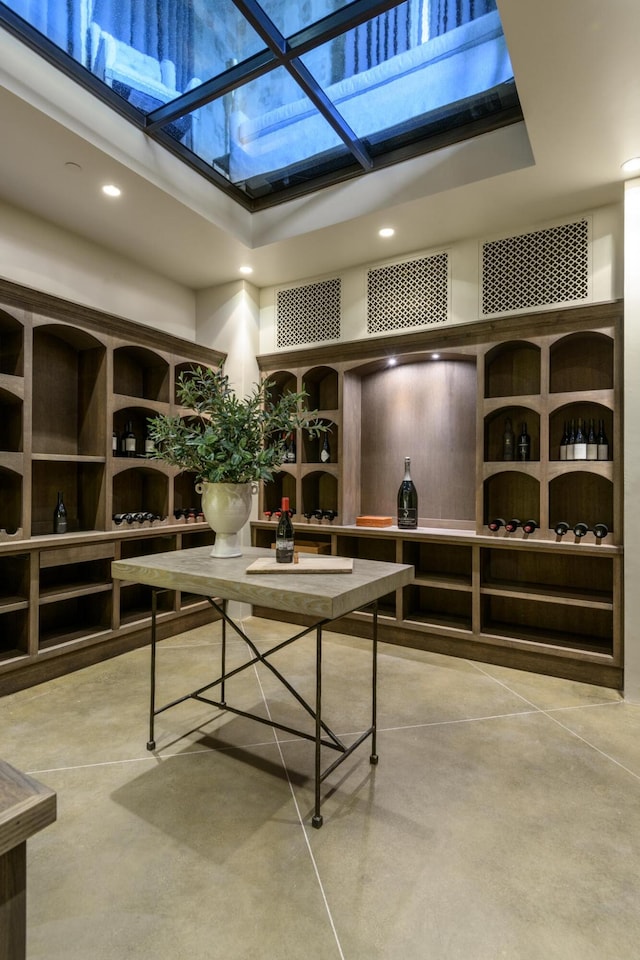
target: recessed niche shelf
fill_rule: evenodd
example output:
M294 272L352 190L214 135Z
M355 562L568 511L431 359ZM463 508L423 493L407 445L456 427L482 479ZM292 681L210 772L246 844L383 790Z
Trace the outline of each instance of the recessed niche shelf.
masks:
M614 373L614 341L610 336L596 332L582 332L571 334L561 338L551 345L549 368L549 393L559 393L613 389Z
M302 379L303 389L308 393L307 405L310 409L327 410L336 410L339 404L338 383L338 375L336 370L327 366L319 366L306 371Z
M142 347L128 345L116 348L113 357L113 393L121 395L168 403L170 398L169 385L169 376L170 370L168 361L153 351Z
M18 377L24 377L24 328L21 322L4 310L0 310L0 374Z
M512 341L497 345L487 352L485 359L485 394L486 398L539 394L541 379L541 351L538 345L525 341Z

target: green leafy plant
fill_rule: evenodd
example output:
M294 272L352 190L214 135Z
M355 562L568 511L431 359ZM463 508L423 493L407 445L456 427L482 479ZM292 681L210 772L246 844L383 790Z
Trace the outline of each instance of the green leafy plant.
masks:
M197 480L221 483L243 483L261 480L269 482L282 463L287 435L297 428L303 428L316 437L330 428L318 419L317 411L310 411L305 407L306 391L284 393L273 401L271 395L273 380L255 384L249 396L241 400L229 385L229 379L221 366L216 369L198 367L177 377L177 394L180 404L195 412L187 417L160 415L148 419L148 434L155 447L154 458L194 473Z

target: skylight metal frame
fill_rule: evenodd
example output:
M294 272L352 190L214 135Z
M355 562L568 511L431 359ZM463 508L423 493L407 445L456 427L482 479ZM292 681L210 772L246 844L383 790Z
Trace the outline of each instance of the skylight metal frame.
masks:
M401 5L405 0L355 0L286 38L256 0L231 0L266 45L264 49L146 114L129 103L85 67L0 1L0 25L57 68L77 82L184 162L204 176L249 211L253 212L314 192L323 187L361 175L522 120L523 116L514 84L499 114L467 120L460 125L449 125L422 138L411 135L380 151L372 150L372 144L357 136L301 60L303 55ZM234 184L207 162L165 131L166 125L279 68L284 68L345 145L349 153L338 161L338 170L332 157L316 162L316 175L308 180L291 184L260 196L251 196L246 187ZM381 137L390 132L382 130Z

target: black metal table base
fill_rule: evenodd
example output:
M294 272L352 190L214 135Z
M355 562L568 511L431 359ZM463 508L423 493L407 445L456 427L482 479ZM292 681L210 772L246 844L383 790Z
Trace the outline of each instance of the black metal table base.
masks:
M167 710L190 699L194 699L315 743L315 762L314 773L315 789L314 812L311 822L313 827L320 828L323 822L321 811L321 783L365 741L371 737L370 764L377 764L378 758L376 751L377 683L377 601L370 605L373 609L371 725L355 742L347 746L322 718L322 629L330 620L323 619L261 653L247 634L227 613L227 600L206 598L222 618L221 673L216 679L199 688L160 706L156 705L157 638L157 596L165 591L159 587L152 590L151 669L148 751L156 750L155 731L155 718ZM264 665L282 684L314 721L315 727L313 734L237 708L226 702L226 681L258 663ZM315 704L308 703L268 658L288 645L315 631L316 637ZM226 669L227 624L247 643L252 655L246 662L231 670ZM322 770L321 747L330 748L339 754L333 762ZM216 687L220 687L220 698L216 700L206 694Z

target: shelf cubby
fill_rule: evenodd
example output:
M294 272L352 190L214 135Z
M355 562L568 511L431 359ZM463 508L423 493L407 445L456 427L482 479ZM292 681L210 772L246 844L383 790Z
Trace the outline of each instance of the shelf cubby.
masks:
M325 462L321 460L321 453L323 448L324 436L322 434L317 437L312 437L307 430L302 430L302 463L319 464ZM323 423L329 425L330 429L328 436L330 455L330 460L325 463L337 463L339 459L340 441L340 431L338 426L335 422L325 418L321 418Z
M312 512L318 509L325 510L333 510L337 515L339 511L338 492L338 480L335 474L322 470L315 470L305 474L302 478L302 503L298 508L298 514L303 516L305 512Z
M54 325L46 325L33 330L33 382L38 385L33 394L33 454L73 456L105 456L106 444L106 347L93 336L77 328Z
M597 654L609 657L613 656L613 611L578 605L557 605L517 597L484 595L481 604L481 629L483 634L505 637L516 637L521 641L551 647Z
M471 593L414 584L403 589L403 606L402 617L405 621L427 625L432 624L447 628L470 631L472 626L472 602Z
M62 646L81 639L85 640L110 631L112 626L112 591L110 586L101 592L64 599L39 605L39 650L43 651L58 646Z
M30 567L28 554L14 554L9 556L0 556L0 613L6 612L8 608L28 602L29 596Z
M554 528L559 521L566 521L571 528L578 522L585 522L591 527L596 523L605 523L612 533L614 528L614 488L611 480L597 473L589 471L588 466L582 469L572 470L569 462L566 472L552 479L549 484L549 527Z
M379 539L374 537L364 537L337 535L337 555L359 559L374 560L386 562L396 562L396 541L392 538Z
M599 390L612 390L614 378L614 342L611 336L593 331L586 331L570 334L559 339L550 346L549 377L549 393L560 393Z
M263 501L265 511L270 511L274 512L280 509L283 497L288 497L290 502L290 508L298 515L302 514L302 508L296 501L296 480L295 473L290 472L290 468L284 468L276 473L272 481L264 486Z
M113 478L113 493L112 510L113 514L125 513L150 512L163 518L168 516L169 506L169 477L163 470L154 468L150 465L142 466L143 461L131 460L132 466L121 470Z
M43 458L34 460L32 467L32 536L53 533L53 512L57 502L57 492L62 491L67 514L68 532L105 530L105 462L87 462L75 459L68 460L64 459Z
M176 405L180 406L180 400L178 396L179 378L182 377L188 378L198 368L205 369L213 369L212 364L205 362L188 361L175 364L174 371L174 381L173 400Z
M26 657L28 653L29 623L29 613L28 609L4 611L0 603L0 663L6 663L16 659Z
M22 475L13 470L0 466L0 529L4 529L9 534L13 534L22 527L23 483ZM51 506L52 513L54 505Z
M500 517L506 520L516 518L522 521L533 519L540 524L540 485L538 480L527 473L515 470L503 470L484 480L484 513L483 522L485 526L491 519Z
M136 458L130 457L123 457L120 451L116 457L124 460L147 459L144 455L144 442L147 430L147 423L148 419L157 415L159 411L149 407L129 405L115 410L113 416L113 430L118 434L118 446L121 447L121 438L130 422L136 438Z
M0 451L19 452L23 450L23 400L8 391L0 388Z
M195 526L187 526L179 533L182 539L181 548L191 548L214 545L215 537L215 533L207 524L199 524Z
M124 539L121 543L121 548L120 559L128 559L140 556L169 552L176 549L176 540L174 535L168 534L166 535L150 536L142 538L138 538Z
M592 603L612 605L613 599L613 565L609 557L565 555L556 550L553 554L504 549L482 549L481 550L481 591L498 590L502 593L511 592L514 596L523 597L529 592L544 595L550 600L556 602L576 601L588 605Z
M195 478L193 474L188 472L181 472L174 477L173 482L173 500L174 510L188 510L192 508L198 513L201 509L201 494L197 493L195 489Z
M402 562L413 565L416 581L430 581L435 585L439 582L465 590L471 590L472 574L472 547L449 544L437 544L416 540L402 542Z
M312 368L306 371L302 379L302 389L308 393L307 406L311 409L317 409L321 411L337 410L339 403L338 374L334 368L325 365Z
M539 345L526 341L512 341L504 343L500 343L488 351L485 357L485 398L504 397L539 394L541 384L541 351Z
M152 587L140 584L131 583L121 586L120 593L120 625L127 625L140 621L150 619L152 607ZM157 594L157 609L159 614L172 612L176 605L176 591L162 591Z
M113 390L114 394L168 403L170 398L169 380L170 370L168 361L153 351L139 346L128 345L115 348L113 356Z
M289 371L283 370L270 372L266 378L270 382L269 397L273 402L277 402L284 394L289 393L296 392L298 388L296 375Z
M521 406L511 405L500 408L485 417L484 456L485 462L503 461L503 438L506 420L510 419L514 436L513 447L513 461L504 461L509 463L518 462L518 438L520 434L522 424L526 423L531 442L530 455L530 461L535 462L540 460L540 415L535 410Z
M40 580L39 593L40 603L46 603L63 596L88 594L111 588L110 560L105 558L44 567L40 571Z
M0 375L19 377L24 377L24 328L21 322L9 313L0 309Z
M581 419L588 428L590 418L595 421L595 428L597 434L598 420L604 420L609 450L609 460L613 460L614 456L613 442L614 438L613 410L603 404L577 401L566 404L553 410L549 417L549 461L559 461L560 444L563 434L564 422Z

